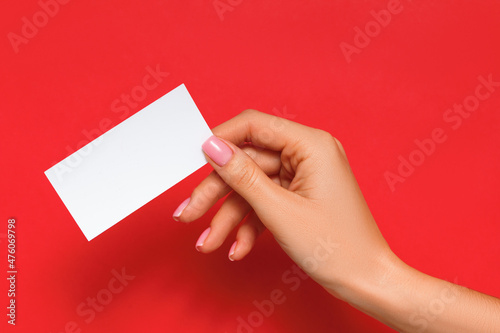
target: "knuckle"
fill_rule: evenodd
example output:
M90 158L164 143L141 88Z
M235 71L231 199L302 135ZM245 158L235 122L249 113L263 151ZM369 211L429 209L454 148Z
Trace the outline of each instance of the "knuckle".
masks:
M255 161L258 157L258 150L264 150L261 148L259 149L254 146L245 145L240 149L245 153L252 159Z
M237 187L242 188L251 189L255 187L257 183L258 177L258 173L255 167L246 164L238 168L237 172L233 173L233 182Z
M194 209L197 211L201 209L203 205L205 205L207 201L205 196L204 196L202 191L198 188L197 188L192 192L191 197L193 198L191 203L190 205L190 209Z
M201 187L198 187L193 190L192 195L192 196L197 198L199 203L204 204L208 202L216 201L218 199L218 195L217 191L214 186L205 186Z
M345 158L346 156L346 154L343 146L341 142L336 138L334 138L335 144L336 144L335 148L336 147L338 152Z
M201 198L199 199L205 198L207 197L206 193L207 193L206 189L203 187L198 187L193 190L192 195L194 197Z
M241 114L246 115L250 115L260 112L254 109L247 109L243 111L242 110Z
M344 149L342 144L337 138L333 137L332 137L337 148L342 152L344 152Z
M239 114L240 117L245 118L251 119L260 114L260 112L254 109L247 109L243 111Z
M333 148L334 151L343 155L345 155L345 152L342 143L336 138L328 132L323 130L318 130L318 136L321 142L322 142L332 148Z
M333 142L335 139L330 133L324 130L318 129L316 131L317 135L321 140L329 142Z

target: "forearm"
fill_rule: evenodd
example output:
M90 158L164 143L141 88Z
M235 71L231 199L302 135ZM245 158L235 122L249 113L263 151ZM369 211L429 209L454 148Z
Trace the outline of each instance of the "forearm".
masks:
M377 265L376 273L369 277L352 280L341 289L328 291L360 310L401 332L489 332L500 331L500 300L494 297L483 294L449 282L426 275L406 265L395 256L381 257Z

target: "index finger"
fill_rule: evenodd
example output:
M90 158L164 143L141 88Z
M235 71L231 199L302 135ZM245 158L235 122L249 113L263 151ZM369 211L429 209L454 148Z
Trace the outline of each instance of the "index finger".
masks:
M288 145L297 145L307 139L307 134L311 129L308 127L291 121L286 119L249 109L242 112L235 117L223 123L212 129L212 131L215 135L238 145L245 143L251 143L256 146L276 151L281 151Z

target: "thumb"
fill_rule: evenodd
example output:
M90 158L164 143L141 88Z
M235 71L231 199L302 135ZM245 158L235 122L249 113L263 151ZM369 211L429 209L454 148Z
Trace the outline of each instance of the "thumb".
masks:
M215 136L211 136L202 146L203 150L208 157L208 161L223 180L227 184L250 204L261 219L269 220L273 220L271 214L276 213L276 209L269 209L269 207L279 207L284 208L283 203L290 202L288 199L290 192L280 186L267 176L248 154L235 145L219 138Z

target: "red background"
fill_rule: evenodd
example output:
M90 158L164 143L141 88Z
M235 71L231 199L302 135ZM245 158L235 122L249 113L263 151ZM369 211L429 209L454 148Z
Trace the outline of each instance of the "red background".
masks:
M212 1L70 1L15 53L7 33L21 34L24 15L31 21L41 7L36 0L12 1L0 13L1 75L1 179L0 269L5 273L7 246L5 238L8 216L17 218L17 332L64 332L66 323L74 321L83 332L236 332L238 315L245 318L256 309L252 302L268 299L273 289L281 289L287 299L254 332L390 332L388 328L330 296L310 280L303 281L295 292L281 278L292 265L268 233L258 241L256 248L243 262L229 262L226 255L232 240L210 256L195 252L194 243L209 222L214 210L197 222L186 226L171 219L172 212L211 169L205 167L92 241L88 243L42 172L76 149L85 136L83 131L98 129L101 119L110 118L114 126L122 120L110 107L113 101L143 82L147 66L156 67L171 74L131 111L135 112L184 82L211 128L248 108L288 115L298 122L328 130L343 142L353 169L382 232L397 255L421 271L500 297L499 235L500 87L455 131L443 121L444 111L473 93L481 74L500 82L500 3L496 1L452 1L400 2L404 9L348 63L339 46L341 42L353 44L354 26L362 27L373 19L369 11L387 8L387 1L242 1L219 17ZM416 148L414 140L428 138L435 127L442 127L449 138L392 193L384 177L385 171L397 172L399 155L406 157ZM88 325L75 309L89 297L94 297L111 281L113 269L122 270L135 277ZM2 278L0 293L2 332L6 328L7 282Z

